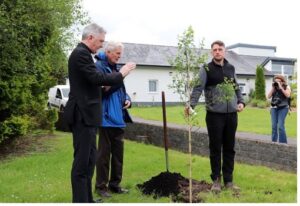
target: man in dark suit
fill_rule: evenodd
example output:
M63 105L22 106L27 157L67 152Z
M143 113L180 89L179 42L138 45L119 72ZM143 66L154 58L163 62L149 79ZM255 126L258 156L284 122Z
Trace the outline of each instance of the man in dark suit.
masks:
M83 29L82 40L73 51L70 56L68 64L70 87L69 99L64 112L66 120L72 132L73 136L74 157L71 174L71 178L73 199L72 201L78 203L90 203L94 202L92 194L92 188L91 184L95 166L96 152L96 136L97 130L100 125L101 117L101 86L112 86L123 82L123 78L129 74L129 72L135 68L135 63L128 63L123 66L119 73L105 74L97 71L92 55L97 52L97 50L101 48L104 42L106 33L104 29L96 24L90 24Z

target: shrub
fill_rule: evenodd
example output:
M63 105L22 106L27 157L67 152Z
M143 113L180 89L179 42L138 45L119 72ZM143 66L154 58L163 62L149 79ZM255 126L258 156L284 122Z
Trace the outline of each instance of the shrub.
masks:
M58 110L54 108L51 109L45 110L44 110L40 112L37 118L38 118L37 124L40 129L44 129L48 130L51 134L54 132L55 128L55 122L57 122L58 118Z
M265 101L266 100L265 89L265 83L264 68L262 66L258 66L256 70L256 74L255 87L255 98L259 100Z
M291 97L291 107L292 107L296 108L297 106L297 92L294 92L296 91L292 89L291 95L290 99Z
M251 99L255 99L255 90L251 88L249 94L249 98Z
M259 100L258 100L254 98L254 99L251 100L250 103L251 106L256 107Z
M264 108L268 107L268 103L269 105L268 101L266 101L258 100L257 103L257 107L260 108Z
M5 139L14 137L23 136L27 134L30 128L30 123L31 121L29 117L25 115L23 116L13 116L3 122L1 122L0 127L0 143Z
M49 120L40 119L39 117L44 117L52 119L53 115L44 113L44 107L47 100L47 92L50 87L58 83L62 83L65 78L67 70L67 52L74 45L75 35L70 31L74 28L80 28L80 26L86 24L89 20L82 9L80 0L60 0L43 2L39 0L21 1L1 0L0 7L0 49L1 53L0 58L0 128L1 131L0 136L1 140L10 136L16 136L24 134L31 127L38 126ZM29 125L24 115L30 116L31 120Z
M254 107L263 108L269 107L270 106L270 102L269 101L265 101L256 99L252 99L249 104Z
M297 95L295 94L294 93L291 97L291 107L292 107L296 108L297 106Z

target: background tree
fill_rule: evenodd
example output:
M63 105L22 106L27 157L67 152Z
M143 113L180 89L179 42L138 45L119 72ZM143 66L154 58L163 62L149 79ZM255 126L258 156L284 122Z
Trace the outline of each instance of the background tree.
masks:
M294 75L292 77L292 81L290 85L291 91L292 91L291 94L291 107L297 107L297 70Z
M190 107L190 99L192 90L195 85L199 84L199 68L205 64L207 58L207 54L202 54L201 50L203 47L203 41L201 42L199 47L197 49L194 43L194 32L191 26L179 37L178 44L178 50L175 58L169 61L170 63L175 70L175 71L172 77L173 79L173 84L169 86L177 93L179 94L182 101L187 102L187 106ZM186 116L185 120L186 120L188 127L188 141L189 149L188 147L189 155L189 199L192 203L192 156L191 158L192 150L192 141L191 132L193 124L196 120L197 116L193 115L191 116Z
M0 141L6 137L21 135L13 129L14 125L19 125L23 130L22 134L26 134L27 130L41 126L47 116L47 112L45 109L47 98L47 92L50 87L58 83L62 83L66 76L67 66L67 52L74 41L74 37L70 29L75 24L79 25L86 22L81 6L81 0L30 0L26 1L20 0L2 0L0 4L0 72Z
M265 84L264 68L263 67L259 65L259 67L258 65L256 71L255 88L255 99L258 100L266 101Z

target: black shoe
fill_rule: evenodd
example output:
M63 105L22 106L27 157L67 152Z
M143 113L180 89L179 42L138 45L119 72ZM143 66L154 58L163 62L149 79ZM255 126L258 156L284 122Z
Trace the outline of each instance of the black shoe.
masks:
M111 197L111 194L106 190L108 189L96 189L96 191L95 192L102 197L107 198Z
M115 187L109 186L109 190L114 193L121 194L125 194L130 192L128 191L130 190L119 187Z

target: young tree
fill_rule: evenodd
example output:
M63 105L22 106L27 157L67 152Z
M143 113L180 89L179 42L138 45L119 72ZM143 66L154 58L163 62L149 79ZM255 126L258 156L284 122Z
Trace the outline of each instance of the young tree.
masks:
M264 68L261 66L257 66L256 72L255 89L255 99L259 100L266 101L265 87L265 83Z
M201 42L199 47L197 49L194 43L194 32L191 26L179 36L178 45L178 50L175 58L171 60L170 59L170 63L175 70L173 74L173 84L169 87L179 94L182 101L187 102L187 106L191 106L189 102L193 87L199 83L199 68L204 65L207 59L207 54L202 54L203 42ZM189 166L189 199L192 203L192 160L191 156L192 144L191 129L196 120L196 114L191 116L186 116L185 119L187 123L188 136Z

